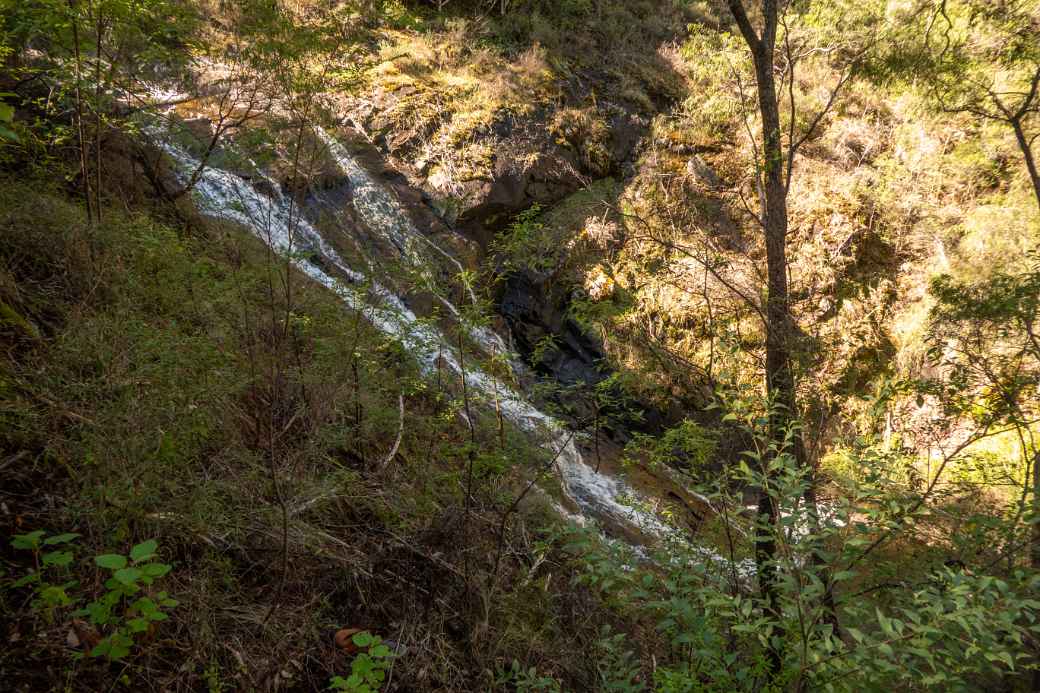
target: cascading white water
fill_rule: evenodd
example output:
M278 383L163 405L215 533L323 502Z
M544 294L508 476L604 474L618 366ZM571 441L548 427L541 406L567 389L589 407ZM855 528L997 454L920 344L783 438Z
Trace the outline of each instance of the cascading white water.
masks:
M405 260L420 271L427 270L431 265L425 256L424 249L432 250L453 265L460 276L465 273L465 269L455 256L443 249L416 228L405 211L390 192L373 179L371 175L346 148L320 126L314 130L349 181L354 206L369 230L380 235L400 252ZM482 326L469 327L470 334L488 354L508 355L509 351L501 337L492 330ZM461 313L451 301L437 292L437 298L457 320L462 318ZM477 305L479 301L471 286L466 283L465 287L472 304Z
M201 213L241 224L274 250L291 255L294 264L309 277L336 293L352 309L362 311L376 327L404 344L428 373L436 369L439 358L458 374L464 373L467 386L497 401L504 417L523 430L552 438L556 445L556 464L566 493L586 518L625 525L651 535L670 536L675 531L654 514L638 508L639 494L622 480L600 473L585 463L571 433L505 383L471 364L463 368L441 333L427 322L420 320L395 293L347 266L321 235L280 193L277 185L268 180L275 195L262 194L246 180L227 171L206 166L192 193ZM389 192L373 190L374 182L349 156L342 157L340 165L351 166L358 181L365 181L366 190L358 207L374 225L395 219L388 235L417 233L395 203L388 203ZM183 180L200 162L156 131L152 135L174 163ZM726 561L707 548L694 548L706 562ZM746 574L748 566L743 563L739 569Z

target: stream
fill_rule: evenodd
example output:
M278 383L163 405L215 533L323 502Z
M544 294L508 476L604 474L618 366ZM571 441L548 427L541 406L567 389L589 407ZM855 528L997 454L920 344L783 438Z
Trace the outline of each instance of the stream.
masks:
M197 209L205 215L239 224L277 252L289 254L298 270L336 294L351 310L360 310L375 327L404 344L426 373L432 374L441 362L465 380L467 386L496 401L504 418L523 431L552 441L555 465L564 493L578 511L577 516L557 504L558 511L570 520L622 527L634 534L662 538L676 535L674 529L646 507L646 499L623 479L594 469L583 457L575 441L575 434L536 406L512 386L468 362L465 366L445 335L428 321L420 319L401 296L347 264L316 228L268 176L263 187L272 193L262 192L248 180L225 170L206 166L192 193ZM350 184L351 201L366 230L384 239L400 253L401 259L421 272L431 253L443 256L462 271L459 261L417 230L391 191L377 182L343 146L323 130L316 131ZM183 183L199 165L199 161L159 130L148 133L166 153ZM487 354L510 355L501 336L487 328L472 328L469 333ZM695 548L698 555L710 562L728 561L706 547ZM437 298L456 319L462 312L442 295ZM356 228L336 229L359 238ZM508 359L514 368L522 368L514 354ZM750 568L742 563L741 573ZM472 290L468 296L476 303Z

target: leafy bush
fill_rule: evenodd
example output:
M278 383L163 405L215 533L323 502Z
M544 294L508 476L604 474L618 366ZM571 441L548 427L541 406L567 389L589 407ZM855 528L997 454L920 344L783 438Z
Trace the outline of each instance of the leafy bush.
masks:
M631 552L605 543L586 529L572 536L568 549L583 570L580 579L627 619L649 619L666 646L655 654L654 688L659 691L851 690L898 688L910 682L915 690L966 690L990 687L1037 666L1027 646L1040 632L1038 622L1040 575L1016 567L999 576L952 563L905 564L899 551L889 554L884 547L907 538L907 529L928 520L927 491L912 493L886 485L885 479L847 480L841 498L821 507L804 501L810 480L786 449L771 448L765 433L754 428L755 416L741 424L759 445L738 464L696 487L727 526L728 546L723 554L675 535L642 566ZM602 642L613 662L600 664L619 691L636 679L620 638ZM743 489L763 489L780 509L775 519L746 513ZM748 559L765 540L776 548L771 558ZM772 590L759 589L762 571L770 571ZM888 583L889 573L900 577Z
M382 642L381 638L366 631L354 634L352 640L354 645L365 650L357 654L352 662L350 675L345 678L336 676L331 679L329 689L351 693L374 693L380 689L386 678L386 674L394 655L388 646Z
M687 470L689 474L696 476L713 458L718 442L718 436L693 421L686 419L677 425L668 429L661 435L657 437L636 433L626 447L626 455L631 459L633 455L645 456L652 465L663 465Z
M70 614L74 617L87 617L91 625L106 633L85 653L91 657L102 657L116 661L124 659L131 653L136 638L152 629L153 625L169 618L165 610L176 606L178 602L163 591L153 593L149 588L157 581L169 573L173 566L156 561L158 545L157 540L148 540L132 547L128 556L117 554L98 555L93 559L96 566L110 572L103 585L108 591ZM32 551L36 569L12 584L14 588L32 585L36 596L32 606L50 622L54 621L57 610L80 603L84 597L70 594L70 590L81 584L72 578L70 567L74 562L74 549L71 544L80 536L74 533L65 533L47 537L43 529L13 537L11 544L15 549ZM62 577L60 583L51 581Z

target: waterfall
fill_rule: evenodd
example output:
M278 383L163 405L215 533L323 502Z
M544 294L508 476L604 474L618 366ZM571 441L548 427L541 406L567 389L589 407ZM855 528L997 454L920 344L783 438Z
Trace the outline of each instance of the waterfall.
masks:
M462 275L466 270L456 257L439 246L416 228L403 208L389 191L373 179L370 173L350 154L346 148L319 126L314 130L349 182L353 205L369 230L380 235L383 239L398 250L404 260L414 268L428 272L431 265L423 251L427 249L444 258ZM487 354L508 355L510 351L497 333L483 326L469 327L470 334ZM437 292L437 298L456 319L462 319L461 312L451 301ZM472 303L476 306L480 303L471 286L467 284L465 288Z
M435 370L439 359L459 375L464 372L467 386L497 400L504 417L523 431L550 437L555 442L556 462L565 493L586 519L615 522L657 537L673 536L675 531L654 514L626 502L626 498L640 500L640 494L622 480L599 472L586 464L574 440L574 434L525 399L520 393L473 364L463 368L442 332L421 319L392 291L348 266L305 217L280 192L278 186L268 179L273 195L262 194L246 180L227 171L206 166L192 193L198 210L204 215L237 223L247 229L276 252L289 254L294 265L315 281L335 292L350 309L362 311L374 326L405 345L428 374ZM337 152L343 170L350 170L359 197L354 201L365 219L378 226L374 229L402 242L394 246L407 248L419 234L387 191L380 189L341 146ZM150 134L174 163L177 175L184 181L200 162L156 131ZM693 547L707 562L726 560L708 549Z

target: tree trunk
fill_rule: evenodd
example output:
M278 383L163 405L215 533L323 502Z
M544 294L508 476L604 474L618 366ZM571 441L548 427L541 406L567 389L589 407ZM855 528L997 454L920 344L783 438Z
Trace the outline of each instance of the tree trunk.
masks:
M1040 176L1034 156L1020 119L1016 119L1011 121L1018 145L1023 154L1038 207L1040 210Z
M768 18L762 38L752 49L755 67L760 115L762 120L764 181L761 220L766 243L767 269L766 340L766 394L770 404L769 439L778 449L784 440L795 410L795 387L790 354L790 315L789 311L786 242L788 223L786 197L783 175L780 122L773 70L773 35ZM777 591L775 562L777 551L776 537L772 529L756 534L755 552L761 592L769 610L778 622L782 617ZM775 528L780 520L777 500L766 488L760 492L758 512L760 520ZM781 669L781 653L778 649L769 647L771 669L776 673ZM800 448L793 453L801 460Z
M82 178L88 223L92 224L94 217L92 209L92 195L87 160L87 146L85 138L83 122L82 89L82 62L78 27L79 23L76 0L69 0L69 5L75 57L75 105L77 134L80 164L80 174Z

